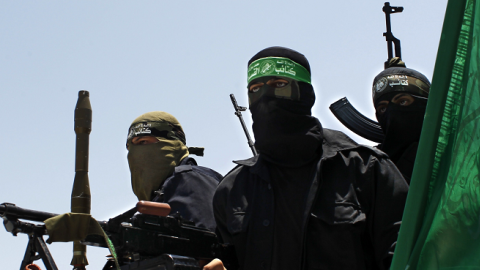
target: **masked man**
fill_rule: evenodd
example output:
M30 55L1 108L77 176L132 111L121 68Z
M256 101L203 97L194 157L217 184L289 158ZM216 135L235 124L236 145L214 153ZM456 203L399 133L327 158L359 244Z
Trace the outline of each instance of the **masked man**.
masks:
M341 132L323 128L317 118L311 116L311 109L315 100L315 95L311 82L310 66L305 56L291 49L280 47L271 47L258 52L248 63L248 86L249 106L253 120L253 130L259 155L246 160L235 161L238 165L223 179L214 195L214 211L219 237L226 243L234 244L241 269L386 269L390 266L404 207L408 186L395 166L384 153L376 149L358 144Z
M403 175L406 180L409 184L412 173L422 127L430 88L430 82L424 75L412 69L407 68L404 62L400 58L396 57L389 62L389 67L377 75L374 80L372 89L374 106L376 110L376 116L381 126L385 137L383 142L377 147L389 155L390 159L394 162Z
M165 112L156 111L144 114L135 119L130 127L127 139L128 161L131 173L131 181L133 191L139 200L151 201L168 203L171 207L171 213L179 213L184 219L194 222L196 226L202 227L215 231L215 224L211 203L214 192L222 176L214 170L204 167L198 166L195 160L187 155L192 154L203 155L203 148L187 148L186 143L186 137L180 124L175 117Z
M203 155L203 148L186 147L186 137L180 124L175 117L165 112L156 111L144 114L135 119L130 127L127 139L128 159L131 175L132 189L139 200L151 201L168 203L171 208L170 214L178 214L185 220L192 222L195 226L205 228L214 231L216 227L213 214L212 201L215 190L222 176L214 170L205 167L197 166L196 162L189 154ZM103 236L101 229L96 221L89 214L68 213L45 220L45 225L49 235L48 243L84 240L87 235L95 234ZM114 223L138 217L137 208L132 209L108 221ZM103 269L115 269L113 260L109 260Z

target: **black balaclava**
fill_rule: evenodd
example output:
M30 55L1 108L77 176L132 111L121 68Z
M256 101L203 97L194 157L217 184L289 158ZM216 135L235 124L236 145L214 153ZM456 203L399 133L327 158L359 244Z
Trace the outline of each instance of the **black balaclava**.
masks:
M408 106L403 106L390 102L383 114L376 114L379 122L385 135L385 139L379 147L383 151L388 154L391 159L395 164L407 148L414 143L418 143L420 138L427 102L427 99L422 97L414 96L415 101ZM389 93L383 97L385 98L392 97L399 93Z
M422 127L430 88L430 83L424 75L412 69L406 68L405 63L398 58L394 58L389 62L389 67L376 76L373 85L373 100L375 105L384 100L390 101L384 114L376 113L376 117L380 124L385 135L385 139L378 147L383 151L388 154L392 161L396 163L408 147L415 143L419 142ZM405 93L409 94L414 98L414 102L408 106L402 106L391 101L393 97L400 93Z
M289 167L298 167L307 164L318 156L322 140L322 127L317 118L311 116L311 109L315 101L315 95L311 84L282 76L275 76L265 76L251 81L249 85L275 78L287 79L290 95L275 95L275 87L265 84L258 92L265 93L260 96L256 93L249 92L250 104L249 108L252 114L253 124L253 130L255 137L255 146L263 158L277 165ZM270 47L259 52L249 60L248 66L258 59L272 57L287 58L306 69L310 76L310 67L307 59L300 53L284 47Z

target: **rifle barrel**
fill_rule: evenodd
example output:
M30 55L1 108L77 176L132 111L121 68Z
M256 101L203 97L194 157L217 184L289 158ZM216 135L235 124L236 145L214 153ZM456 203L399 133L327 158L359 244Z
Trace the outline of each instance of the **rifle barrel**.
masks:
M21 219L33 221L42 222L47 219L59 215L52 213L46 212L27 209L15 206L14 204L6 203L2 203L4 204L0 204L0 215L3 216L9 215Z
M240 121L245 134L246 135L249 146L251 149L254 156L258 155L257 154L257 152L253 141L252 141L245 123L242 116L241 111L245 111L247 109L244 107L238 106L236 99L234 95L235 94L230 94L230 97L235 110L235 114L239 119Z
M398 13L403 11L403 7L398 7L390 6L390 2L385 2L383 7L382 9L385 14L386 18L386 30L383 34L386 38L387 43L388 57L387 61L385 63L385 68L387 68L387 65L390 60L394 57L393 54L393 45L395 45L395 56L401 58L401 55L400 40L393 36L393 34L391 30L391 23L390 14L394 13Z

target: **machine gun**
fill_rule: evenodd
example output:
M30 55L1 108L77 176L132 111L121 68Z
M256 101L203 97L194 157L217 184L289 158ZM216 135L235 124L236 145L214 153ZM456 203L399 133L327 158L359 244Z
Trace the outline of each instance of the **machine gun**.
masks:
M220 244L215 234L207 229L195 227L193 223L183 219L178 213L169 216L170 205L150 202L139 202L136 207L108 221L97 221L103 230L102 235L88 235L84 241L74 241L74 256L71 263L75 270L84 269L88 263L86 257L86 245L110 248L113 259L108 261L103 269L140 270L175 270L186 269L197 270L201 269L201 260L208 262L215 258L220 258L229 269L235 269L237 264L233 246ZM59 215L51 213L21 208L11 203L2 203L0 207L0 215L3 219L6 230L15 236L19 233L28 234L29 240L20 270L24 270L36 260L42 259L47 270L58 270L58 268L42 236L49 234L43 221ZM71 207L72 213L90 214L90 192L88 176L88 147L91 128L92 110L90 104L88 91L80 91L79 96L75 109L75 123L76 143L75 176L71 199ZM51 229L51 237L55 234L55 229ZM119 262L118 268L115 262ZM37 223L26 222L32 221Z
M165 209L165 204L149 202L139 202L136 207L108 221L98 221L101 226L115 247L121 270L162 269L174 270L185 269L197 270L201 269L200 260L209 261L214 258L220 258L228 269L236 269L237 263L233 246L220 244L215 234L207 229L196 227L190 222L185 220L178 214L164 216L152 215L158 213L158 209ZM34 260L42 259L48 270L58 270L43 238L44 235L48 235L44 224L36 224L19 220L42 222L46 219L56 216L56 214L21 208L9 203L2 203L0 207L0 215L3 219L6 230L15 236L19 233L29 234L29 240L24 258L20 269L25 269L26 265L31 264ZM94 235L89 235L81 244L107 248L107 244L102 236ZM114 260L109 260L103 269L115 269ZM144 213L137 213L137 209ZM163 215L167 212L163 210Z
M333 103L329 107L331 111L339 121L349 129L358 135L366 139L379 143L383 142L384 136L380 124L375 121L370 119L359 112L353 107L346 97L344 97ZM385 14L386 18L386 32L383 33L387 42L388 58L384 65L385 69L388 67L388 63L393 57L393 45L395 45L395 56L401 58L400 40L394 37L391 28L390 14L401 12L403 11L403 7L398 7L390 6L390 2L385 2L382 10Z

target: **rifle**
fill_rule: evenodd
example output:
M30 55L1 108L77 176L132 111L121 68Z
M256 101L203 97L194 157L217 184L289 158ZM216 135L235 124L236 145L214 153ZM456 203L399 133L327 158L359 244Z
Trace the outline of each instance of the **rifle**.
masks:
M384 136L380 124L375 121L370 119L359 112L353 107L346 97L344 97L333 103L329 106L331 111L339 121L349 129L358 135L369 140L380 143L383 142ZM385 2L382 9L386 17L386 32L383 33L387 42L388 58L384 65L385 69L388 67L388 63L393 57L393 45L395 45L395 56L401 58L401 53L400 40L394 37L391 28L390 14L401 12L403 11L403 7L398 7L390 6L390 2Z
M390 2L385 2L384 5L383 9L382 9L385 14L386 18L386 27L387 31L383 33L383 36L385 36L387 43L388 54L388 58L384 65L385 70L388 66L389 61L393 58L392 43L395 45L395 56L401 58L401 53L400 40L393 36L393 34L391 30L391 27L390 14L394 13L398 13L403 11L403 7L396 7L390 6Z
M137 206L122 214L107 221L98 221L101 226L108 236L115 247L122 270L163 269L175 270L184 269L199 270L201 269L199 260L210 260L214 258L220 258L229 269L236 269L237 263L233 246L219 243L215 233L203 228L195 227L192 222L187 221L177 214L166 216L158 216L146 214L137 214L138 203ZM19 219L41 222L48 218L56 216L56 214L21 208L9 203L2 203L0 207L0 215L3 219L6 230L15 236L19 233L29 234L29 243L20 269L25 269L25 266L31 263L35 260L42 259L48 270L57 270L55 263L42 237L48 234L44 224L37 224L21 221ZM89 235L81 244L107 248L107 244L102 236L95 235ZM114 269L114 262L109 259L103 269Z
M238 106L237 102L235 98L234 94L230 94L230 97L235 110L235 115L238 116L239 119L245 134L247 138L248 144L251 149L254 156L258 155L257 154L257 152L255 148L254 143L251 139L251 138L247 129L241 113L241 112L246 110L246 107Z

